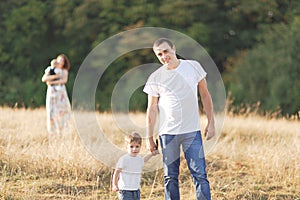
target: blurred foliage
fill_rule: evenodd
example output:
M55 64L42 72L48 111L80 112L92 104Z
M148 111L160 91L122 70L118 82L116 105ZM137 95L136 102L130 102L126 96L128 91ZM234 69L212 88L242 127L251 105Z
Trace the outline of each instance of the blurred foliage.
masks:
M261 41L245 54L241 56L234 64L235 66L233 70L226 72L227 79L231 81L228 88L230 92L231 90L236 102L250 104L254 102L259 102L261 107L267 110L273 110L280 109L285 113L295 113L295 111L299 111L300 105L300 81L299 77L300 73L300 36L298 32L300 25L300 18L297 17L288 25L282 23L267 27L262 36L257 40Z
M299 101L299 52L299 35L296 30L299 25L300 7L298 1L290 0L260 0L256 1L222 0L166 0L162 1L152 0L129 1L125 0L55 0L51 1L43 0L11 0L0 2L0 64L1 68L0 81L0 104L11 106L39 107L44 105L45 99L46 85L40 81L43 74L51 59L61 53L65 53L70 58L71 64L70 76L67 86L70 97L78 69L90 51L107 38L124 31L140 27L161 27L175 30L190 36L201 44L211 56L224 76L224 81L236 104L261 102L262 108L269 111L281 109L283 113L295 114L300 110ZM96 95L96 103L101 111L110 110L110 97L115 84L122 75L132 68L145 63L158 62L151 50L144 52L134 52L116 61L100 80ZM144 110L146 105L146 98L139 87L134 93L130 101L130 110Z

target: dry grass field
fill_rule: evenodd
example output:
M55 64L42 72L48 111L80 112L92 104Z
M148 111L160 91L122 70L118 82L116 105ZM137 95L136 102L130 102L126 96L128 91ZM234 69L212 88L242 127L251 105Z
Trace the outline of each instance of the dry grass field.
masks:
M79 137L73 124L73 129L70 133L59 138L49 138L46 132L45 109L20 109L0 108L0 199L116 199L116 193L112 192L110 184L113 169L104 165L89 154ZM292 120L261 117L254 114L242 115L235 115L227 114L222 132L217 144L207 156L207 165L208 177L211 184L212 200L232 200L236 199L245 200L251 199L272 200L282 199L291 200L300 199L300 120ZM151 199L160 200L164 199L163 184L163 171L159 169L155 171L144 173L142 183L142 199ZM181 166L180 185L181 195L183 200L195 199L193 184L183 159ZM98 113L96 117L107 125L103 127L104 131L111 133L109 137L117 143L122 141L122 137L118 137L118 127L115 127L110 113ZM131 117L144 124L144 117L143 113L132 113Z

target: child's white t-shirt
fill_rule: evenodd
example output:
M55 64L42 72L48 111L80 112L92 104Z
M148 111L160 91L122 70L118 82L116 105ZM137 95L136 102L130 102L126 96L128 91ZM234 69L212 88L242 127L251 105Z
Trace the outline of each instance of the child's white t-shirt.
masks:
M180 63L176 69L169 69L164 65L151 74L143 90L146 93L151 96L159 97L158 108L159 106L159 135L168 134L182 134L200 130L200 124L198 102L198 84L206 75L206 73L198 61L188 60L180 60Z
M119 179L118 184L119 190L138 190L140 187L141 175L144 164L144 158L139 155L138 155L134 157L129 155L130 154L124 154L118 161L116 167L118 169L122 169Z

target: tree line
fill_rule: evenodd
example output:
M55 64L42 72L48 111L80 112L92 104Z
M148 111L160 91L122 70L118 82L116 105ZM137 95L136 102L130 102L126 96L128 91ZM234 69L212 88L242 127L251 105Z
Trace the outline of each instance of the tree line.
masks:
M216 64L223 77L227 92L233 100L233 104L237 106L253 104L259 102L262 109L266 111L275 111L279 109L282 114L297 114L300 109L300 84L299 80L300 70L300 36L298 32L300 21L300 2L295 0L260 0L256 1L220 0L141 0L137 1L119 0L52 0L11 0L0 2L0 64L1 68L0 81L0 105L13 106L23 106L32 108L44 106L46 86L41 83L42 74L52 58L61 53L68 55L72 65L67 86L70 96L76 75L81 64L91 50L107 38L126 30L143 27L162 27L178 31L187 35L194 39L205 48ZM110 110L110 98L113 86L122 75L132 67L145 63L157 61L150 49L149 51L135 52L113 63L114 67L105 73L97 90L95 103L100 111ZM133 96L130 110L144 110L146 106L146 97L139 89Z

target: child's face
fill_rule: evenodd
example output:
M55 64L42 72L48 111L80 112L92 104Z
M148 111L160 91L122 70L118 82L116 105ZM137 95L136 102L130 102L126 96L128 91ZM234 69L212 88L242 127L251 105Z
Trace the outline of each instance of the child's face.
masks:
M51 66L53 67L57 67L57 60L55 59L54 58L51 62Z
M128 153L132 156L137 156L139 154L141 147L142 146L138 143L134 141L130 143L127 145L127 147Z

